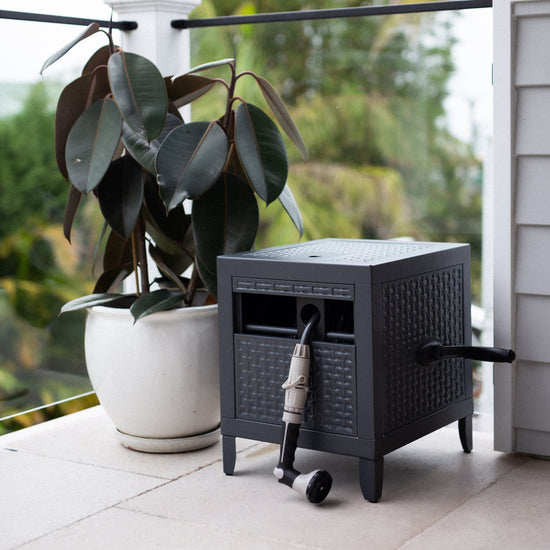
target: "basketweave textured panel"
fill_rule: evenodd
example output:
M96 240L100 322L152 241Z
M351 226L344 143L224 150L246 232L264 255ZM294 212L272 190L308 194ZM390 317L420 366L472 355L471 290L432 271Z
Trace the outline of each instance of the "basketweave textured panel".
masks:
M236 403L236 418L276 424L281 423L284 401L284 391L281 386L287 377L291 358L296 340L236 334L235 341ZM304 414L303 427L325 432L349 435L356 435L355 394L355 347L350 345L315 342L311 345L312 359L310 369L309 393Z
M419 366L415 360L415 351L420 343L429 339L437 339L447 345L462 344L464 339L463 278L462 265L383 284L383 310L385 389L385 434L417 419L430 414L466 397L464 363L462 359L447 359L430 366Z
M365 265L377 260L408 255L420 252L435 250L435 245L431 243L388 241L365 241L334 239L327 239L281 248L261 250L247 254L247 256L267 258L276 258L281 259L288 258L305 257L311 261L318 257L326 262L333 262L347 264Z

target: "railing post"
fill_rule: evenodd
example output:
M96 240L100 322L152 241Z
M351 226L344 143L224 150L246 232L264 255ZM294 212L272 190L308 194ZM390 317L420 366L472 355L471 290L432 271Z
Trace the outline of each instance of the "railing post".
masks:
M190 55L189 30L178 30L171 27L171 20L176 19L187 18L194 8L201 4L201 0L103 0L108 5L119 15L119 19L137 21L138 29L131 31L122 31L122 42L121 46L124 50L142 55L156 63L164 76L183 73L190 68Z

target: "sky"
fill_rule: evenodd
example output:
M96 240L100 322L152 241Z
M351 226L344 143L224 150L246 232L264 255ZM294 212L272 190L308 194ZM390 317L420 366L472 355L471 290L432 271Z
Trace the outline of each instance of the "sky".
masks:
M480 147L487 146L482 142L492 135L493 108L492 63L493 52L492 39L492 9L488 8L464 10L455 27L455 33L458 43L453 52L453 56L457 69L456 73L449 83L452 94L446 105L449 114L450 124L455 134L466 141L471 137L471 121L473 117L479 127L480 134Z
M478 141L482 142L492 134L492 93L491 74L492 52L492 9L463 10L455 29L459 42L453 53L458 71L450 83L451 97L446 104L453 133L462 139L469 140L472 136L472 119L481 134ZM0 66L0 87L2 82L30 82L38 80L42 63L52 54L78 35L84 27L57 24L53 25L0 19L0 50L2 54ZM111 9L101 0L0 0L0 9L5 10L52 14L106 20L110 19ZM67 81L78 75L78 65L86 52L90 55L106 42L102 36L93 36L75 47L74 56L68 55L45 71L45 78Z
M0 81L23 82L37 81L40 77L39 73L43 63L48 57L78 35L85 27L55 24L47 25L40 23L0 19L0 45L2 56L0 67ZM0 9L4 10L80 17L92 19L109 20L111 9L101 0L0 0ZM66 72L82 55L76 54L73 60L61 60L58 69L54 66L46 73L48 77ZM90 38L78 46L92 54L98 47L107 43L98 36Z

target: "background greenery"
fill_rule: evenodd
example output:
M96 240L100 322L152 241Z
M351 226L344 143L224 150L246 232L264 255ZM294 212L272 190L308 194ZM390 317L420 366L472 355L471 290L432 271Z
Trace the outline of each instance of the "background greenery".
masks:
M375 238L409 237L420 240L468 242L472 245L472 284L474 300L479 300L481 260L481 199L482 163L469 144L461 142L450 133L444 107L453 66L451 53L454 41L450 23L457 13L384 16L210 28L193 30L191 36L193 65L236 55L238 69L257 71L279 89L310 150L309 163L300 162L298 155L291 158L289 183L301 207L305 226L304 240L326 237ZM90 291L92 276L81 267L90 265L99 222L92 207L79 212L72 247L64 242L61 228L67 184L57 172L53 150L55 101L61 86L41 82L30 87L21 111L0 118L0 417L39 403L47 403L90 390L83 359L83 314L73 314L57 319L58 307L67 300ZM249 0L203 0L193 18L357 5L357 1ZM269 206L257 247L295 242L299 235L279 207ZM14 429L69 410L69 404L0 424L0 430ZM206 99L193 108L195 118L214 114L212 102ZM246 95L255 94L255 84L242 78L240 86L251 86ZM254 103L263 104L259 94Z
M53 151L55 98L58 92L57 87L50 88L44 81L29 87L21 110L0 120L0 417L90 391L91 387L87 378L83 354L84 314L74 314L57 319L59 309L66 301L90 290L90 276L80 268L93 253L92 235L98 234L91 208L82 215L72 247L65 240L61 229L67 189L67 183L58 173ZM0 433L73 411L76 405L68 403L0 423ZM90 397L86 402L94 404L96 398Z
M408 236L418 240L469 242L472 247L473 299L479 300L481 263L481 198L482 164L469 143L462 143L450 133L444 107L449 80L453 73L452 50L454 43L451 22L459 13L447 12L368 17L197 29L192 32L193 64L235 55L239 69L257 70L268 78L283 95L310 151L310 163L301 164L296 154L290 172L289 183L305 216L305 240L323 237L388 238ZM358 5L355 0L341 0L306 2L299 0L228 0L223 3L205 0L192 14L197 18L305 9L349 7ZM280 213L272 209L260 246L292 241L297 236ZM194 112L199 117L211 107L205 104Z

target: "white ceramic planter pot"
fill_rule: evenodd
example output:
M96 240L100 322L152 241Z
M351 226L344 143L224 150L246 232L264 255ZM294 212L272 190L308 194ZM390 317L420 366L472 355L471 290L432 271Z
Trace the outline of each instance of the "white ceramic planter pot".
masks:
M135 323L129 310L99 306L90 308L86 322L85 343L86 362L91 382L100 402L118 430L123 445L136 450L151 452L179 452L208 446L218 440L220 419L218 349L218 326L217 305L184 308L160 312L144 318Z

